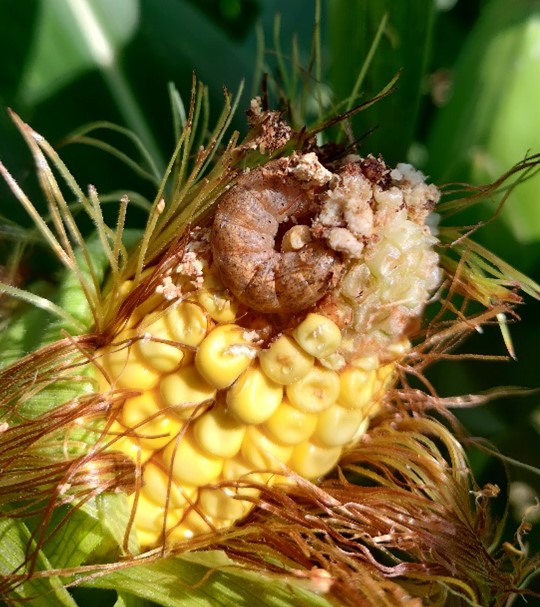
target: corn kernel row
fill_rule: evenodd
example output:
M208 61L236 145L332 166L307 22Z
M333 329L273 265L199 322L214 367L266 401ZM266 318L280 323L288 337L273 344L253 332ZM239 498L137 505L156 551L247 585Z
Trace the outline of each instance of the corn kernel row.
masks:
M391 170L381 158L348 156L333 165L333 173L312 153L296 153L243 173L219 200L212 227L197 226L187 235L181 255L166 260L177 265L166 270L153 294L135 308L110 345L101 352L100 367L108 387L130 390L111 427L110 446L128 453L141 470L141 486L132 497L135 527L144 546L185 539L202 532L230 525L249 511L258 494L253 484L291 482L289 471L313 480L328 472L338 461L344 448L361 438L393 379L396 361L402 359L409 347L406 337L442 280L434 234L427 221L440 195L413 166L402 164ZM302 293L279 264L286 258L300 260L302 281L321 283L314 292L319 299L306 298L305 313L297 305ZM126 280L120 296L128 298L132 290L158 270L148 267L137 284ZM253 214L269 224L258 233L256 220L245 226L247 202ZM249 235L249 245L257 250L253 263L243 259L246 243L241 235ZM318 249L332 265L319 276ZM279 304L268 309L266 295Z
M162 299L155 310L134 310L133 319L102 354L101 363L109 386L140 391L139 395L127 398L111 430L111 448L122 450L141 466L141 487L131 498L135 511L134 521L141 544L152 547L162 541L178 541L208 530L230 525L248 512L252 504L241 497L258 495L256 489L245 484L286 482L287 469L312 480L326 473L336 465L344 446L361 437L392 376L393 364L365 369L361 360L338 369L329 368L326 359L339 349L342 334L334 322L321 314L309 313L292 331L279 334L264 344L257 332L235 323L238 304L226 292L207 265L203 265L202 287L195 288L186 299L166 306Z

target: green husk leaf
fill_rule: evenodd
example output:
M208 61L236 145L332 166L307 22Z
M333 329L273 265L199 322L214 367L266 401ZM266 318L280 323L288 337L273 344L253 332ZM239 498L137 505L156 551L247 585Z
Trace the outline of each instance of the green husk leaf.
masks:
M33 307L20 316L16 321L12 322L8 331L0 336L0 347L3 353L0 365L5 366L40 347L57 339L64 330L68 334L76 335L90 330L93 320L89 306L76 275L69 271L62 271L60 280L51 302L78 323L74 328L68 320L60 318L55 319L45 310L39 310ZM91 236L85 244L99 275L102 280L108 267L108 261L97 236ZM85 279L90 280L90 272L86 264L81 251L75 253L78 266Z
M105 0L89 1L60 0L52 3L43 3L38 20L36 40L24 80L19 91L21 102L31 105L38 104L53 95L59 87L64 86L85 71L95 69L99 71L109 91L129 128L137 134L158 164L164 165L162 154L118 58L122 50L135 34L140 16L140 8L135 0L118 3L110 3Z
M376 95L396 73L401 72L396 92L352 120L353 130L359 138L371 131L367 144L369 151L375 154L381 153L390 164L403 161L413 138L428 54L430 47L435 5L432 1L395 2L391 0L375 2L350 2L346 0L331 0L328 15L330 45L333 51L332 63L329 72L329 81L336 99L349 99L349 106L366 101ZM372 58L362 82L356 82L359 69L368 56ZM351 91L358 89L361 96L355 100L350 98ZM373 42L377 40L382 23L383 32L377 47L373 49ZM387 123L391 116L391 126Z
M321 596L306 590L297 583L241 570L221 552L215 551L166 559L109 573L90 580L81 580L81 585L87 587L113 589L147 599L165 607L237 607L255 605L263 607L296 607L300 605L308 607L330 607L331 603Z
M438 113L428 141L429 154L428 173L439 183L455 181L477 184L490 183L506 170L540 148L540 115L537 109L540 104L538 40L540 36L540 3L536 0L515 0L510 11L507 0L494 0L486 4L472 33L463 48L456 67L449 101ZM540 237L540 206L538 202L539 176L533 177L517 188L495 222L491 224L490 229L479 233L479 238L490 249L496 251L507 260L529 272L537 266L540 256L537 244ZM470 210L464 220L471 225L483 220L493 214L495 207L487 200Z
M114 607L150 607L150 603L144 599L141 598L134 595L122 592L119 592L117 600L114 605Z
M130 508L125 494L120 493L114 494L101 494L96 498L97 512L102 531L108 533L113 540L116 546L123 546L126 539L126 529L128 529L130 514ZM139 549L134 528L132 528L128 538L127 552L133 554L137 553Z
M0 553L0 590L7 582L1 579L15 571L21 576L21 583L11 590L7 595L12 601L31 601L32 607L76 607L76 603L64 587L61 580L58 576L36 577L26 580L24 575L28 573L28 564L22 568L20 563L24 563L28 553L28 547L34 545L31 539L31 535L25 524L19 519L1 518L0 523L0 538L2 546ZM44 555L42 551L38 551L35 561L35 570L47 571L51 569L51 564Z
M124 543L130 511L125 494L101 494L94 500L90 500L78 508L63 506L54 512L43 548L48 557L51 564L55 569L66 569L98 561L103 556L110 558L111 554L120 554L120 548ZM133 531L129 537L128 549L129 553L137 553L138 547Z

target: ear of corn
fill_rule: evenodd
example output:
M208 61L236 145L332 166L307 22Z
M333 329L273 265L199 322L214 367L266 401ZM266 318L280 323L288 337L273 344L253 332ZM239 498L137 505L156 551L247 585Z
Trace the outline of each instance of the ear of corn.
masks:
M463 516L463 505L472 503L466 462L452 434L419 416L411 419L402 408L392 415L388 397L423 309L441 280L436 238L427 224L439 192L408 164L389 170L380 159L349 157L323 167L314 153L292 153L251 171L290 181L316 206L285 227L279 253L294 253L309 245L336 266L320 298L301 309L262 311L243 300L241 289L234 296L211 251L206 200L236 190L221 168L195 186L197 203L182 209L157 200L140 248L128 256L120 244L121 220L114 246L105 225L101 236L112 277L103 290L97 269L82 284L95 324L72 323L66 339L25 359L26 368L13 366L0 376L8 382L13 418L24 409L24 397L51 384L67 377L71 392L42 401L44 414L0 425L0 467L7 463L0 496L4 504L21 508L20 524L5 525L7 539L18 547L7 566L9 591L20 570L32 578L35 562L58 586L59 603L72 607L59 576L82 563L93 573L105 561L108 574L81 583L135 594L165 604L184 605L183 598L170 599L162 592L167 583L207 589L222 573L211 568L231 565L205 552L198 567L197 556L160 560L169 550L176 555L194 546L219 546L263 568L281 566L282 555L297 551L281 570L325 594L335 581L360 593L376 605L389 581L364 563L387 541L392 558L403 550L402 540L413 538L412 567L428 558L437 565L452 560L445 552L447 545L462 557L461 535L474 564L479 549L490 581L497 575L479 537L471 538L472 512ZM457 280L481 303L511 303L503 265L481 256L477 264L464 262ZM299 479L318 480L340 462L350 470L380 484L375 501L371 489L348 483L343 476L320 487ZM100 532L65 555L61 534L84 524ZM254 502L274 512L269 526L259 510L248 524L208 537L206 532L229 527L249 513ZM415 596L444 596L449 577L439 576L435 592L429 574ZM445 232L446 241L458 252L468 241L458 230ZM390 413L360 446L370 420L382 410ZM475 602L476 592L452 570L448 575ZM29 530L34 521L24 516L27 504L39 507L35 535ZM189 217L196 224L202 222L168 249ZM331 567L304 570L322 554ZM149 244L158 216L165 217L154 243ZM512 282L538 294L538 287L519 278ZM388 591L397 597L412 598L392 584ZM286 277L281 281L302 297L301 289ZM33 133L34 149L47 144ZM55 561L42 560L52 545ZM237 171L232 177L240 181L250 173ZM310 286L310 276L302 274L302 285ZM368 535L365 514L374 521ZM163 546L139 556L139 549ZM73 382L84 385L73 397ZM147 562L141 571L134 564L139 559ZM50 353L52 373L43 362ZM123 572L126 556L133 569ZM491 307L481 321L494 317ZM210 584L200 581L211 572ZM39 156L40 171L47 162ZM449 536L440 541L440 529Z
M300 224L286 234L284 247L293 249L318 236L347 260L342 280L318 304L291 317L270 316L251 309L233 296L221 279L208 249L200 245L215 236L203 228L191 232L189 243L175 270L163 278L152 297L153 309L146 301L134 310L110 345L102 349L97 356L105 388L136 390L118 410L112 429L112 449L120 450L140 466L140 489L131 496L135 525L141 544L149 547L186 539L206 531L228 526L246 514L253 506L241 497L256 494L256 485L291 482L290 471L313 481L330 472L345 449L363 436L371 418L378 412L395 377L395 364L407 351L407 325L419 315L440 278L433 246L436 241L424 222L439 193L407 164L390 171L381 160L350 158L334 177L310 224ZM332 175L310 154L287 161L292 180L301 175L307 188L314 175Z

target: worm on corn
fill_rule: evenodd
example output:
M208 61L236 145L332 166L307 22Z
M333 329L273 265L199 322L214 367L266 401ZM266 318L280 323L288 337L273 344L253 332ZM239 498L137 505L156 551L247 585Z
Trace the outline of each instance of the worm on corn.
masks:
M124 328L98 356L106 387L135 390L137 394L126 399L112 429L125 433L110 446L140 460L142 488L131 497L135 512L134 521L140 542L149 547L180 540L233 523L250 511L251 503L241 498L256 495L258 489L234 482L269 484L288 482L290 470L313 481L332 470L347 447L361 438L371 419L383 406L385 394L394 380L396 363L408 350L407 334L441 280L434 238L426 222L440 195L409 164L390 169L380 159L351 156L326 168L313 152L281 158L244 173L220 198L211 225L192 228L178 263L152 294L153 307L144 302L134 309Z

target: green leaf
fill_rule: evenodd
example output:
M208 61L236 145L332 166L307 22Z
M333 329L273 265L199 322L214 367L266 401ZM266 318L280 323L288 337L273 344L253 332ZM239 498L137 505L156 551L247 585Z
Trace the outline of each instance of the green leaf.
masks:
M137 0L123 0L119 2L109 2L105 0L56 0L52 2L42 2L32 52L19 93L20 100L28 105L36 105L87 70L95 68L109 70L116 56L133 35L138 23L139 13Z
M429 141L429 158L428 172L437 182L464 181L480 184L492 182L528 154L540 151L540 89L538 82L540 63L538 44L540 37L540 2L536 0L515 0L510 11L507 0L494 0L487 4L462 52L456 68L450 100L437 116ZM540 255L537 244L540 239L540 206L538 202L540 179L537 175L520 185L512 194L496 224L492 224L486 234L479 234L484 244L527 272L537 267ZM467 215L464 221L472 223L487 219L495 211L495 205L486 203Z
M16 573L22 576L28 571L27 567L21 565L26 562L28 546L35 548L28 529L20 519L2 518L0 522L0 580L6 583L8 575ZM75 602L64 587L58 576L39 578L35 577L27 581L23 581L8 594L12 600L31 600L32 607L77 607ZM34 570L41 571L51 570L51 565L44 555L42 551L38 551Z
M151 607L149 602L133 595L122 592L118 594L118 598L113 607Z
M286 583L280 580L240 569L221 552L205 552L205 553L167 559L110 573L87 581L82 581L83 587L110 588L150 600L164 607L245 607L256 605L262 607L330 607L331 603L322 597L306 590L293 581Z
M100 73L127 126L139 136L158 165L164 168L165 162L148 123L119 60L120 53L134 35L139 23L139 2L135 0L123 0L119 2L110 2L106 0L57 0L53 2L43 2L36 28L36 35L33 54L29 58L26 73L19 90L18 102L30 107L38 105L81 75L85 71L96 70Z
M365 77L359 89L361 96L355 103L368 101L386 86L397 72L401 73L394 93L357 116L352 121L355 136L359 138L376 128L364 144L363 153L382 153L386 161L392 164L404 160L414 135L418 110L433 24L434 2L426 0L381 0L376 2L341 0L330 0L328 5L329 45L331 60L329 83L332 87L337 101L349 98L365 62L373 51L370 64L365 66ZM376 48L371 48L382 22L384 26L380 41Z
M103 541L103 532L97 516L92 516L86 511L82 509L74 509L70 507L63 507L55 511L49 528L56 529L42 549L47 553L51 565L55 568L62 568L75 567L86 562L89 556L93 554Z
M130 513L126 494L102 494L79 507L65 506L56 510L48 527L47 540L42 546L53 568L69 568L98 561L105 555L109 558L113 555L117 556L121 554ZM129 537L128 551L133 554L139 551L134 530ZM50 534L50 529L55 532Z
M131 511L125 494L120 493L118 494L101 494L97 497L96 502L97 510L102 530L108 534L112 539L115 546L122 546L124 542L126 530L128 527ZM128 540L128 545L127 549L129 553L134 554L138 552L139 548L133 527Z

